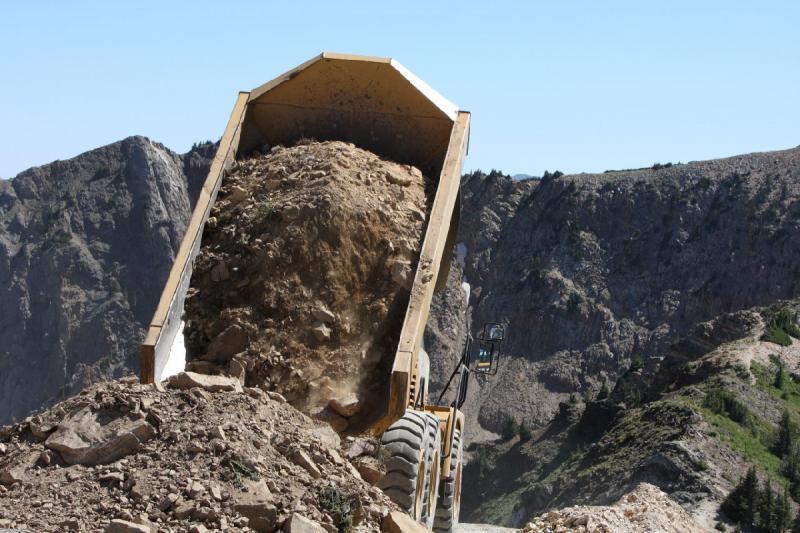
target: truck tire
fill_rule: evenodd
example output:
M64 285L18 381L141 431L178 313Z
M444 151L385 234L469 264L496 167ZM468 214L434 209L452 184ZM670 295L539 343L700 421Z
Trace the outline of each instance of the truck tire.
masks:
M426 477L424 502L425 506L422 522L428 529L432 528L434 523L438 503L442 442L439 419L435 414L429 413L425 413L428 425L428 471Z
M442 479L439 491L439 497L433 525L433 530L438 533L451 533L458 522L458 518L460 507L461 477L462 468L463 450L461 434L460 430L454 430L451 451L451 476Z
M427 413L408 409L403 417L390 426L382 435L381 442L388 455L386 462L386 473L378 485L391 500L417 521L421 522L428 518L427 513L430 476L431 445L430 438L430 422Z

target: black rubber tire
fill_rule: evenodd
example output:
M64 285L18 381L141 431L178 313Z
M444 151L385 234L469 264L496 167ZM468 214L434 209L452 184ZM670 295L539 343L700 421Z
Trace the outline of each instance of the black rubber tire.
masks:
M462 462L463 456L463 450L461 434L459 430L454 430L453 435L453 444L451 450L451 476L441 480L439 491L437 506L433 526L433 530L438 533L451 533L454 527L458 522L459 502L455 501L456 492L460 492L460 487L456 487L456 483L460 483L461 479L455 475L458 467Z
M424 512L427 502L423 496L419 515L415 514L415 503L420 465L425 460L425 476L428 477L430 471L429 448L429 421L426 413L413 410L407 410L403 417L390 426L382 435L381 442L388 455L385 465L387 470L383 478L379 481L378 486L391 500L412 517L426 518Z
M441 465L441 452L442 448L441 437L441 433L439 429L439 418L435 415L431 413L425 413L427 421L428 432L427 439L427 463L423 502L423 516L421 522L430 530L433 526L435 519L438 502L439 486L439 476Z

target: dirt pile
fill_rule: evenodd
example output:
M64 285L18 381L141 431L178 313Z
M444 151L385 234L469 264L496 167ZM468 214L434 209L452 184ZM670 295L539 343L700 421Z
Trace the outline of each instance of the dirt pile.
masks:
M387 161L345 142L306 142L288 148L276 147L267 154L240 161L226 177L207 224L187 300L186 338L190 353L196 358L187 368L202 373L229 373L243 378L246 384L280 392L304 412L315 412L331 403L331 408L321 414L338 430L365 428L376 414L363 405L381 405L413 277L429 201L425 178L416 168Z
M39 531L276 531L335 532L351 521L355 531L378 531L383 518L395 508L382 492L362 479L355 465L369 477L370 465L380 470L379 450L373 441L349 438L343 447L337 433L292 408L279 394L234 386L232 378L191 375L175 382L180 389L157 390L154 386L137 384L135 378L91 386L79 395L19 424L0 428L0 526ZM231 391L225 393L224 380L228 379Z
M529 522L521 531L527 533L564 532L593 533L701 533L708 530L696 524L688 513L662 491L653 485L643 483L612 506L577 506L546 513Z

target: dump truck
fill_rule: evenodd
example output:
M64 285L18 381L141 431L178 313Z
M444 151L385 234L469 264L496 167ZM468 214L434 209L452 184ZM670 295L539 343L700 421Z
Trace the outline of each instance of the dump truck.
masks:
M435 194L425 222L422 243L394 358L384 411L371 431L382 439L388 472L378 484L395 503L429 529L451 532L458 519L463 452L464 416L461 411L471 366L472 338L466 342L463 353L445 388L459 376L455 399L447 405L429 404L430 364L423 346L423 335L433 294L445 287L458 225L461 166L468 147L471 114L458 108L393 59L349 55L325 52L251 91L239 93L141 349L141 382L154 383L183 370L187 356L183 336L184 310L194 262L200 250L204 228L226 174L239 158L263 146L291 146L302 139L345 141L390 160L414 166L435 183ZM488 324L478 337L475 373L494 373L504 332L502 324Z

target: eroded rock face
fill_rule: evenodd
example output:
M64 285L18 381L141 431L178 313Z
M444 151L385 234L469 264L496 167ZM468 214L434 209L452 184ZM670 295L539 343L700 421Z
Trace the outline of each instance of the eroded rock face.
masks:
M645 170L576 175L520 182L496 173L466 175L463 185L459 244L465 257L464 278L471 285L470 316L474 335L485 321L500 320L509 325L499 372L494 378L473 380L472 386L480 391L481 402L467 402L468 419L497 432L508 414L535 427L547 423L571 393L595 395L607 378L612 386L634 357L655 358L698 323L724 314L800 295L798 220L800 213L800 148ZM441 302L433 308L430 322L441 334L426 337L432 361L453 355L437 352L435 338L448 338L464 319ZM434 383L446 381L451 369L432 364ZM454 303L461 288L452 283L443 299ZM441 312L453 318L441 321Z
M85 464L92 465L109 463L126 456L139 448L141 444L155 437L155 429L141 416L126 416L116 412L94 411L89 407L85 407L63 419L55 432L50 435L44 443L47 447L60 453L61 457L69 464Z
M61 162L28 169L9 181L0 181L0 424L23 418L31 411L80 390L85 384L138 368L138 346L155 307L216 146L205 144L182 156L144 137L132 137Z

